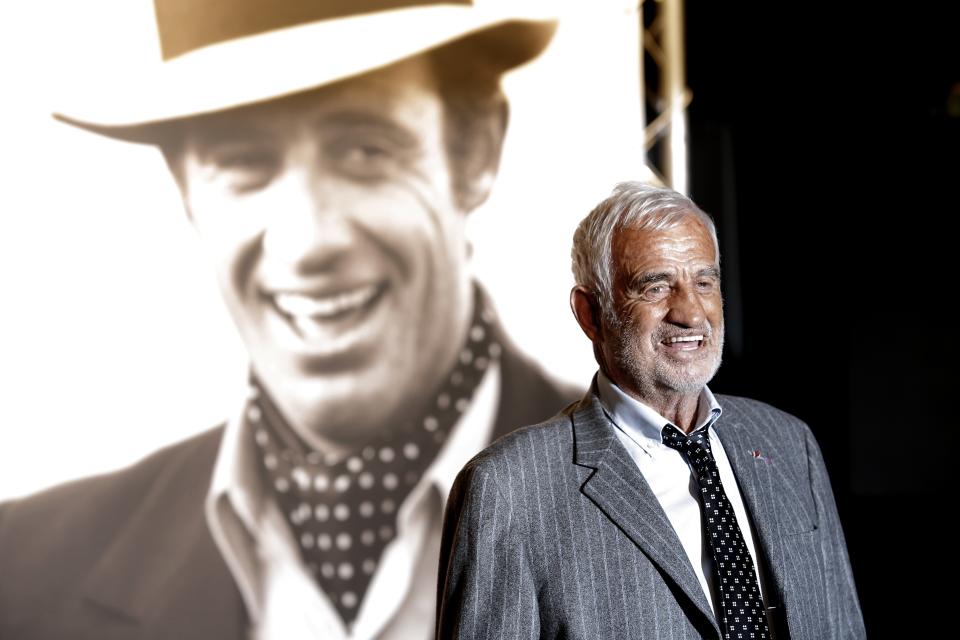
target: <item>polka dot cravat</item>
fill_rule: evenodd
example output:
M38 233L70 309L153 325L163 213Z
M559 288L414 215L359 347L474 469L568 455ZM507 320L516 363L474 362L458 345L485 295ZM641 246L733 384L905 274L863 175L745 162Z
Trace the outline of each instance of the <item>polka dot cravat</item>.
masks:
M401 425L337 461L309 449L290 428L265 392L253 381L246 417L255 441L264 477L287 520L304 562L349 628L355 618L385 548L396 536L397 514L403 501L420 480L463 412L469 407L472 397L490 363L498 358L502 347L492 338L493 315L478 292L476 297L474 318L456 364L424 414L412 424Z
M715 569L715 583L719 596L721 630L725 640L766 640L769 636L768 624L752 558L743 537L734 512L721 483L717 465L711 449L706 428L687 436L668 423L662 430L663 443L680 452L693 467L700 489L704 527Z

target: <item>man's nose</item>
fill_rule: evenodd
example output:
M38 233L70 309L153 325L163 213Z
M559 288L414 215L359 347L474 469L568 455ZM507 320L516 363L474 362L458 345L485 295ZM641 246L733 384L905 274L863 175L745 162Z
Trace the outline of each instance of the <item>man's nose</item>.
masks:
M263 251L269 258L295 266L298 270L314 270L328 267L345 254L355 241L355 232L348 217L336 204L329 189L325 189L317 170L309 166L289 167L279 184L275 184L276 196L272 201L263 237Z
M686 327L695 327L700 326L704 323L706 316L702 301L695 291L688 287L682 287L674 291L671 297L669 310L665 319L673 324Z

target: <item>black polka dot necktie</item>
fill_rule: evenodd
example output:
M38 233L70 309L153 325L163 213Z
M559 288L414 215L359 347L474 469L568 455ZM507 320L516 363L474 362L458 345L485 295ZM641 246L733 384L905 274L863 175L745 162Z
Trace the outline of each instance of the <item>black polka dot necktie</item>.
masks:
M722 485L716 462L711 449L706 428L687 436L668 423L662 430L663 443L680 452L693 467L700 490L704 528L715 567L715 582L719 596L719 617L724 640L760 640L769 638L768 624L753 562L734 512Z
M467 408L486 370L500 355L501 347L492 337L493 314L478 291L473 321L457 362L424 414L412 424L400 425L337 461L309 449L294 433L266 393L254 380L245 416L253 436L264 477L289 524L303 560L348 627L353 623L385 548L395 537L400 506L435 458L451 430Z

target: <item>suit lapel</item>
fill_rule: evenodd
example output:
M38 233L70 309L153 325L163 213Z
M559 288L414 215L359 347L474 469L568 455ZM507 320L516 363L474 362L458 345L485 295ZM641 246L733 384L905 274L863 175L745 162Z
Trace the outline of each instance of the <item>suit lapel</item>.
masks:
M787 455L784 445L772 432L771 425L764 429L749 419L728 402L720 399L725 411L715 428L734 473L766 560L767 584L775 589L776 605L783 603L783 586L790 568L783 553L783 535L815 528L815 518L809 507L798 496L797 490L799 474L789 466L793 457Z
M240 595L208 531L203 508L213 453L201 451L164 472L151 486L140 506L133 514L98 563L85 584L84 598L97 611L108 614L117 622L142 631L127 636L142 638L239 638L244 634L245 615Z
M597 505L609 519L621 529L662 572L672 580L702 618L698 625L701 629L712 628L719 637L719 628L699 581L673 528L657 499L634 462L617 438L597 396L590 390L572 414L574 434L575 464L595 470L582 485L581 491ZM710 626L702 625L705 620Z

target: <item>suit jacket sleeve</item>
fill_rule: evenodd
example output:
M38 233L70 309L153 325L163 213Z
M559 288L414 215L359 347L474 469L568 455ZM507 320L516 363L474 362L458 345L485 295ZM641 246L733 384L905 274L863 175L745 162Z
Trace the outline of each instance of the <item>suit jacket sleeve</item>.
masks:
M522 523L524 519L516 513L517 506L511 499L509 482L505 493L497 481L495 468L486 469L474 459L459 475L451 491L445 514L441 548L438 589L437 637L444 640L466 638L529 638L539 636L539 617L533 577Z
M836 630L838 638L865 638L866 634L844 536L830 482L820 449L811 432L806 429L806 440L811 486L816 508L822 529L821 542L828 593L838 595L837 599L827 598L827 611L823 612L828 619L830 629Z

